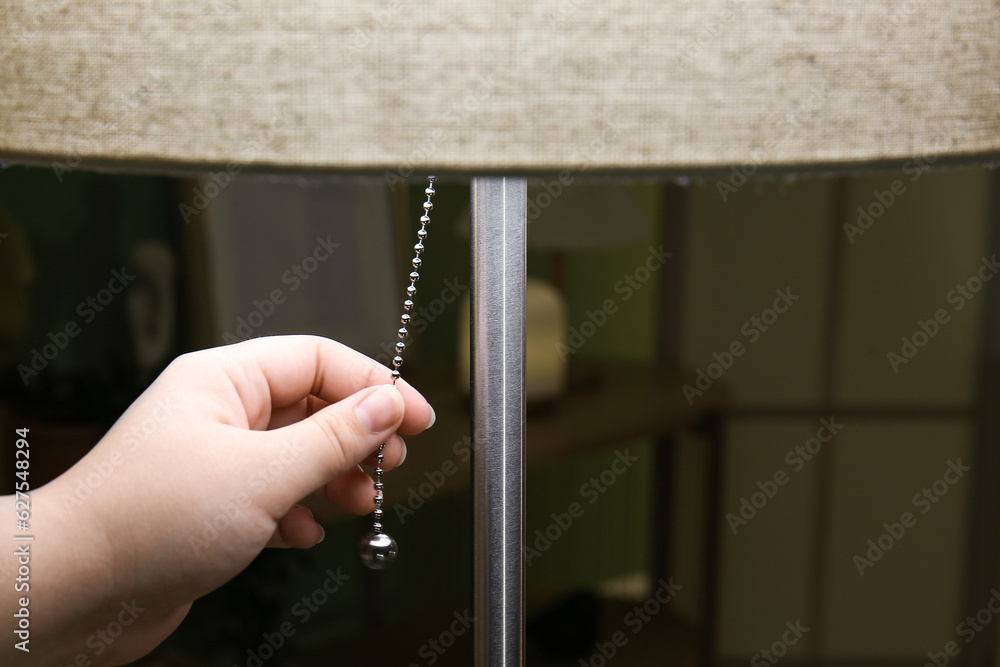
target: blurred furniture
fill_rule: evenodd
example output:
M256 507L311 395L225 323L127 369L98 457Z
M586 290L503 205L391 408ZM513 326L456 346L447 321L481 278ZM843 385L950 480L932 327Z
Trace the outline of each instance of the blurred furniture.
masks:
M514 665L523 661L522 587L523 313L525 182L519 175L651 173L677 177L712 169L729 173L721 187L736 187L759 170L899 163L917 154L980 163L1000 151L1000 6L993 0L866 3L825 0L810 3L545 1L541 2L430 2L373 7L367 3L274 2L135 4L124 1L51 0L8 7L1 29L0 159L78 167L209 169L219 189L244 167L379 172L393 185L416 173L441 170L465 174L518 174L519 178L475 178L473 302L474 339L475 437L488 461L478 471L477 665ZM499 523L506 542L490 542Z
M651 588L655 591L661 578L669 579L673 571L670 562L672 540L675 438L692 434L704 439L708 476L705 487L703 558L707 575L701 592L702 624L693 629L666 612L656 626L672 630L642 632L642 640L614 660L617 665L646 665L647 649L665 656L694 656L696 664L710 664L715 625L716 587L713 575L719 557L714 517L719 515L723 442L723 417L728 402L724 385L715 386L691 406L677 388L696 382L696 374L662 365L630 362L580 362L571 368L569 388L561 399L526 415L526 467L532 471L564 463L571 458L640 438L654 438L656 453L652 519ZM469 398L456 388L451 367L421 374L411 371L407 380L419 388L436 410L437 420L432 430L408 438L407 464L392 472L392 482L386 489L386 506L405 505L422 486L433 485L433 496L465 490L469 485L469 461L461 461L469 452ZM447 625L447 616L457 605L442 611L445 621L431 611L411 620L421 631L412 634L422 641ZM623 614L611 613L625 602L608 601L604 613L611 634L620 627ZM311 506L320 521L340 515L330 504L318 504ZM414 656L419 643L404 646ZM367 641L367 634L356 639L360 646ZM634 662L625 656L635 654ZM453 652L467 659L458 649Z

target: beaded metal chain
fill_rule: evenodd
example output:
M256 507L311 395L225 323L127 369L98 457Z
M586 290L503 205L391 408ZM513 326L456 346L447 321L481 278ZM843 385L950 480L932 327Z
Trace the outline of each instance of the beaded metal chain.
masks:
M383 511L384 485L382 481L385 443L381 443L378 450L374 474L375 506L371 531L362 539L359 549L362 562L371 569L385 569L395 560L397 553L396 541L383 531L382 519ZM406 289L406 298L403 303L403 313L400 319L401 327L397 330L398 340L395 345L396 354L392 360L393 369L391 370L392 382L394 386L399 378L408 332L407 326L411 319L410 313L414 306L413 298L416 293L416 286L422 261L420 256L424 249L424 241L427 235L427 226L430 221L429 212L433 209L432 198L435 193L434 184L437 177L429 176L429 183L424 192L427 198L423 205L423 213L420 218L420 227L417 233L417 242L413 248L415 254L411 261L412 270L409 275L410 284Z

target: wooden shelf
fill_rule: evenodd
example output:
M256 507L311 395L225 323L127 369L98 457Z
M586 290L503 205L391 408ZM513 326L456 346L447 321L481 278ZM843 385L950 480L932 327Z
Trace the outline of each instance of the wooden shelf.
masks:
M624 362L605 362L572 366L568 392L556 401L544 406L529 407L526 418L526 465L529 470L543 467L575 456L636 438L672 436L693 428L711 412L720 410L726 405L727 395L724 386L715 385L689 406L681 390L684 384L695 384L695 373L655 365ZM418 388L435 408L438 422L421 435L407 437L407 458L403 466L386 474L386 505L405 502L413 490L426 496L433 486L433 495L465 489L470 485L469 463L471 451L469 398L459 391L454 371L446 369L433 372L415 373L406 379ZM318 520L333 519L341 513L330 505L311 503Z

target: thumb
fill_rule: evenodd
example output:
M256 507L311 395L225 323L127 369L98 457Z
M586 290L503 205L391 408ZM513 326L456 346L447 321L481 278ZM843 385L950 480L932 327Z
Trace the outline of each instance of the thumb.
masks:
M299 422L268 432L269 447L276 453L281 449L287 450L288 472L280 489L273 489L279 497L274 498L281 506L293 504L335 478L353 469L391 435L401 424L404 414L404 400L394 385L380 385L364 389L315 413Z

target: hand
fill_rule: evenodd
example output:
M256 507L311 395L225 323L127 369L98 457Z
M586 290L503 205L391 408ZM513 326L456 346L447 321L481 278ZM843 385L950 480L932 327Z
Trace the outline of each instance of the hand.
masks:
M373 481L357 465L364 460L372 466L379 443L386 442L383 469L391 469L405 458L405 445L396 432L416 434L433 423L433 411L420 394L401 380L393 388L388 368L330 339L305 336L263 338L181 356L145 391L83 460L32 496L34 539L31 589L32 653L15 652L26 664L69 665L82 653L93 664L124 664L147 654L177 627L195 599L222 585L244 569L265 546L311 548L324 534L300 500L314 492L362 515L373 510ZM125 609L135 619L110 646L87 646L85 638L119 618Z

